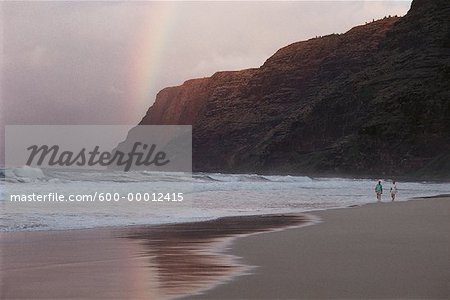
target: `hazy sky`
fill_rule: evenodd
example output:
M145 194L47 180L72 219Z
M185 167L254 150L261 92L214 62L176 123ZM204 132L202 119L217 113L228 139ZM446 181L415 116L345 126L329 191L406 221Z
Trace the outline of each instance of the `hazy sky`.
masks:
M410 1L300 2L72 2L53 2L1 2L1 21L1 89L1 114L6 124L135 124L140 120L154 100L157 92L164 87L178 85L190 78L209 76L220 70L233 70L259 66L278 49L291 43L320 35L345 32L352 27L388 15L404 15L410 7Z

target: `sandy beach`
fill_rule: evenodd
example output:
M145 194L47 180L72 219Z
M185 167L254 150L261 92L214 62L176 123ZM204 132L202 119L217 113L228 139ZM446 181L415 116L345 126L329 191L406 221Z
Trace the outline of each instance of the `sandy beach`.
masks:
M396 0L190 1L0 1L0 50L0 300L208 300L414 299L450 300L450 0Z
M259 266L252 275L239 277L230 284L218 286L201 297L192 297L196 299L320 299L328 298L341 299L400 299L450 299L450 197L403 202L367 204L361 207L325 211L314 213L324 221L317 225L254 236L238 240L232 248L233 253L243 258L244 263Z
M210 221L149 226L136 226L79 230L0 233L1 251L0 277L1 281L0 299L65 299L69 298L86 299L171 299L187 295L195 295L220 283L229 281L235 276L249 273L252 268L239 263L237 257L223 252L235 237L279 228L305 224L306 218L302 216L288 215L264 215L266 216L228 217Z
M23 298L34 299L64 298L167 299L189 296L193 299L253 299L372 298L413 298L444 299L450 297L450 238L448 232L450 221L450 197L392 203L377 203L356 207L316 212L302 216L280 216L234 217L205 222L142 227L112 228L84 230L1 233L1 299ZM300 226L319 216L322 222L309 226ZM267 232L274 229L297 226L281 231Z

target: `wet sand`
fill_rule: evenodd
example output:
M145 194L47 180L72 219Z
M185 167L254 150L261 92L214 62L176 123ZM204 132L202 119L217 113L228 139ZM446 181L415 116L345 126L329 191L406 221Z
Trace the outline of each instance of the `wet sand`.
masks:
M318 212L314 213L324 221L320 224L297 229L288 229L284 231L251 236L236 241L231 250L233 254L243 257L243 262L252 265L259 266L252 275L238 277L229 284L218 286L201 296L192 297L192 299L391 299L450 299L450 197L441 197L432 199L403 202L371 204L359 207Z
M449 298L450 266L450 239L449 235L450 197L394 203L371 204L360 207L314 212L313 216L319 216L323 222L310 226L297 227L310 223L312 216L275 215L271 216L233 217L204 222L158 226L59 231L0 233L0 259L1 299L65 299L69 298L98 299L166 299L183 297L197 299L252 299L377 298ZM268 232L285 227L294 227L282 231Z
M238 258L230 254L223 253L235 237L284 227L295 226L305 223L305 217L290 215L267 215L269 216L229 217L211 221L157 226L56 231L0 233L0 281L0 299L65 299L69 298L88 299L169 299L187 295L195 295L218 284L231 280L234 276L246 274L251 271L251 267L240 264Z

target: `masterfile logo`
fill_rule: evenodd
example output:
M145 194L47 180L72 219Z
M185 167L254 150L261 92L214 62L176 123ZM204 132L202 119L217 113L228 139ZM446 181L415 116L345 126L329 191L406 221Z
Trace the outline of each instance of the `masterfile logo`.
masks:
M120 166L124 166L124 171L129 171L133 163L139 166L149 166L153 165L158 166L163 166L171 162L167 157L167 153L163 151L157 151L157 144L150 145L139 142L135 142L131 151L127 153L117 150L100 152L98 144L91 151L83 147L78 153L68 150L62 151L58 145L54 145L50 147L47 145L32 145L26 149L31 151L26 164L28 167L34 163L38 166L42 166L45 160L49 166L93 166L97 165L104 166L110 166L115 165Z
M6 149L5 190L3 195L7 200L3 206L4 212L19 213L26 218L37 215L70 218L81 216L86 220L96 220L97 216L130 216L139 219L143 214L147 218L149 210L173 212L180 212L191 205L189 196L192 191L192 138L191 126L86 126L82 125L68 126L37 126L15 125L6 127Z
M149 125L132 127L128 126L87 126L79 125L71 126L67 125L61 126L15 126L6 126L6 166L11 168L25 166L44 168L86 169L109 169L125 171L141 170L160 171L191 172L192 166L192 133L191 126L177 126L173 125L165 126Z

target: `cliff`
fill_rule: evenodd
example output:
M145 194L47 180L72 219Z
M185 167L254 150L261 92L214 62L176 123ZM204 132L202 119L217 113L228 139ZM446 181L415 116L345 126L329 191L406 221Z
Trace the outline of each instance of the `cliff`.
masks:
M167 88L159 92L155 101L139 124L193 124L193 167L198 171L323 174L394 175L414 175L428 177L450 177L450 20L450 1L415 0L407 15L401 18L391 17L356 27L343 34L334 34L292 44L279 50L259 68L232 72L219 72L208 78L189 80L180 86Z

